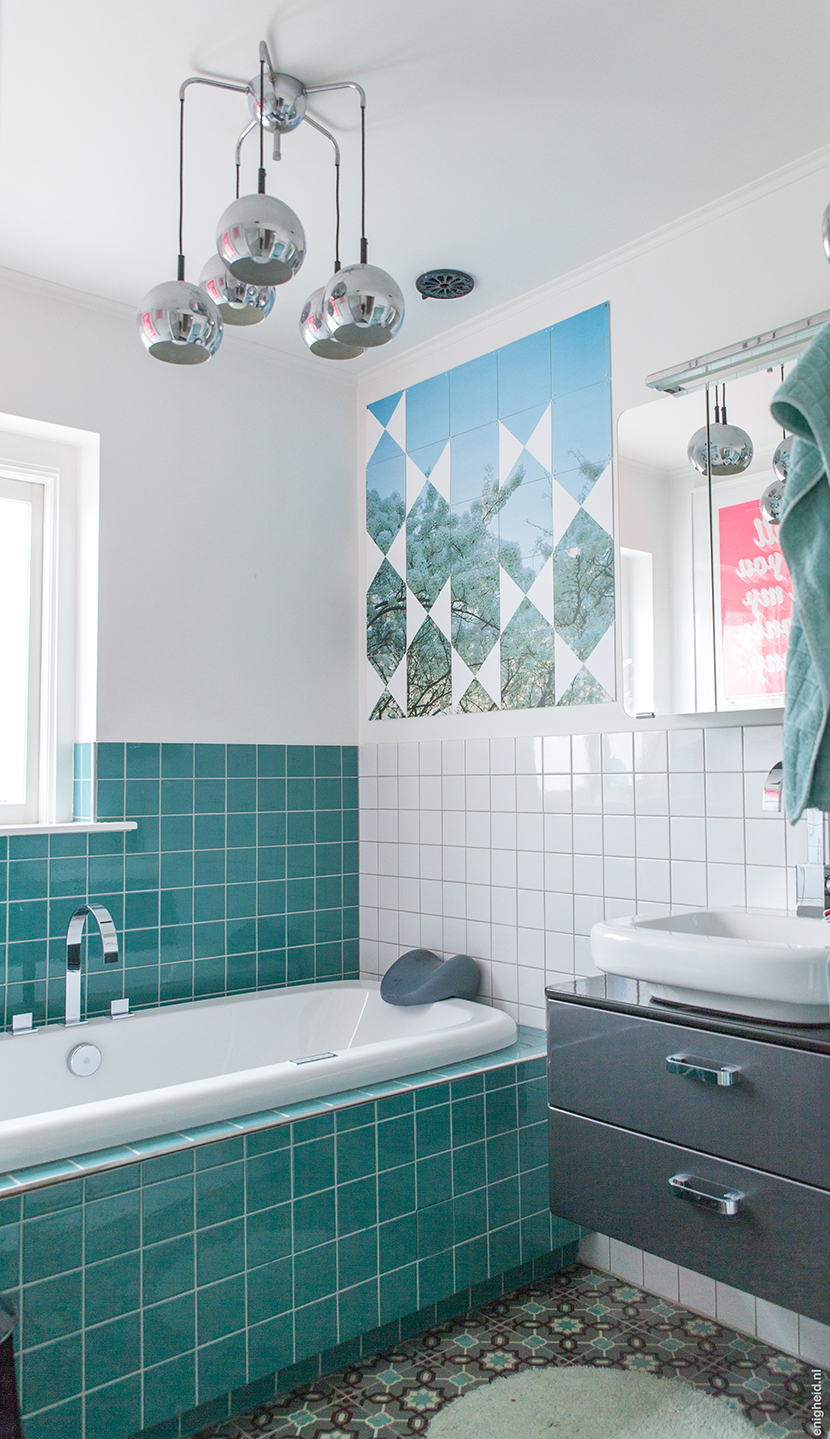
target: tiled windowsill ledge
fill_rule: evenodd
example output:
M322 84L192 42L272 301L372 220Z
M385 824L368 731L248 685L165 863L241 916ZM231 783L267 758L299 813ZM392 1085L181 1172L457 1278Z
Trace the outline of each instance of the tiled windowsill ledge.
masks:
M69 823L4 825L0 825L0 838L15 836L75 834L131 831L137 828L137 821L74 821Z
M517 1041L509 1047L457 1063L287 1106L189 1128L185 1131L172 1133L49 1163L0 1174L0 1198L5 1198L68 1179L85 1177L106 1170L260 1130L285 1125L312 1115L327 1113L428 1086L455 1081L483 1072L536 1061L531 1078L545 1073L546 1039L544 1030L519 1025Z

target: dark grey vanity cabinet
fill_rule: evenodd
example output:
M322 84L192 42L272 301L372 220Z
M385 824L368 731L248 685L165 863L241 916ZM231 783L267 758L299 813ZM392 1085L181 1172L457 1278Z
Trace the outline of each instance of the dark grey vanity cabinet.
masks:
M606 977L548 991L548 1100L551 1208L556 1214L825 1322L830 1322L830 1033L814 1030L771 1031L770 1026L670 1010L652 1004L646 987Z

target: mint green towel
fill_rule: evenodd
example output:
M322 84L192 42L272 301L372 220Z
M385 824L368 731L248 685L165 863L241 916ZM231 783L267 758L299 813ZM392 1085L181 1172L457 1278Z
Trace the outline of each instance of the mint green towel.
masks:
M807 806L830 811L830 734L827 723L830 710L830 324L824 326L775 395L771 408L774 419L796 437L785 489L779 539L792 578L795 603L787 659L783 741L783 786L787 817L794 824Z

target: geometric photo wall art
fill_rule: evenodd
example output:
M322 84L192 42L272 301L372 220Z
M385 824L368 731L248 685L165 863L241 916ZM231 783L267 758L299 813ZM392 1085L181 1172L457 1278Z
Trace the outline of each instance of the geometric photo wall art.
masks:
M376 719L611 702L614 698L614 559L612 523L609 307L605 303L367 406L367 652L369 715Z

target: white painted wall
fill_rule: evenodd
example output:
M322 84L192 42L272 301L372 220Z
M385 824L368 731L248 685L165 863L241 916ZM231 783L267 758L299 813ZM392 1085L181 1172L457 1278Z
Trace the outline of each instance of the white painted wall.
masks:
M0 409L8 413L101 433L98 739L108 741L352 743L356 740L358 627L354 600L357 519L354 495L355 382L312 359L293 361L227 333L221 352L206 366L180 368L155 362L142 350L129 309L0 272Z
M806 159L487 316L448 332L441 344L418 348L397 357L391 345L389 359L361 377L359 395L362 406L604 301L610 301L612 397L615 420L623 411L657 398L644 384L645 375L830 307L830 271L821 244L821 217L830 196L830 146ZM478 736L600 731L636 727L619 704L613 705L369 722L363 695L361 699L361 740L369 743L473 738ZM364 594L358 600L361 677L365 671ZM358 477L359 505L365 506L363 465Z

